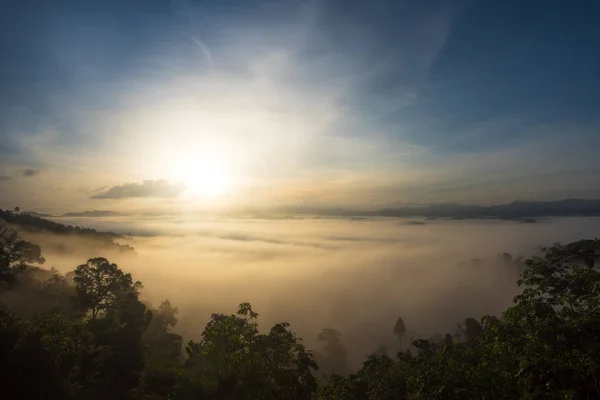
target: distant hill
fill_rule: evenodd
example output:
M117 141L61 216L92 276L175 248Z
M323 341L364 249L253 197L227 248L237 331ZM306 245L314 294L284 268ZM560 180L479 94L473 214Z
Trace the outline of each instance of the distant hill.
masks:
M124 237L113 232L102 232L94 229L61 224L47 219L36 216L38 213L18 213L7 210L0 210L0 218L21 230L29 232L46 232L58 235L72 235L93 240L97 243L101 242L103 246L113 248L122 251L133 252L134 248L128 244L122 245L115 241Z
M507 204L487 206L448 204L429 205L417 207L388 208L375 211L376 215L384 216L401 217L417 216L439 218L493 218L521 220L527 218L530 223L532 218L546 217L593 216L600 216L600 200L565 199L565 200L543 202L539 201L515 201Z
M555 201L516 201L505 204L487 206L465 205L450 203L419 205L411 205L383 208L375 210L357 210L329 207L307 206L288 206L276 208L276 212L292 215L312 215L322 218L332 217L337 218L364 217L416 217L431 220L440 218L457 220L470 219L484 219L482 218L516 220L530 223L535 222L535 218L552 217L575 217L600 216L600 200L567 199Z
M65 217L101 217L120 216L121 214L117 212L104 210L92 210L94 211L74 212L66 213L60 216Z
M28 215L32 217L37 217L41 218L46 217L51 217L53 216L49 214L39 213L32 211L26 211L19 213L22 215Z

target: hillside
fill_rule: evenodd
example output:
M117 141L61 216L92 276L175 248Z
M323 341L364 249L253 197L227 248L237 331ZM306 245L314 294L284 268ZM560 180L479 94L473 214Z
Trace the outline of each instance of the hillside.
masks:
M56 235L73 236L88 239L100 244L104 247L108 247L118 251L132 252L135 250L131 245L117 243L117 240L125 238L121 235L111 232L102 232L95 229L76 226L66 225L43 218L31 213L20 213L8 210L0 210L0 220L5 220L8 224L12 225L20 231L34 233L51 233Z

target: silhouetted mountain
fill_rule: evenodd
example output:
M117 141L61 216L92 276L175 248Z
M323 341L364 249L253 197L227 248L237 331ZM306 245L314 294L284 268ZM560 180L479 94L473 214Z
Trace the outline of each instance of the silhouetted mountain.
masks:
M63 217L101 217L120 216L121 214L117 212L105 210L92 210L94 211L74 212L66 213L61 216Z
M27 215L33 217L40 217L38 218L47 217L51 217L53 216L49 214L39 213L32 211L27 211L19 213L22 215Z
M126 244L124 246L114 241L124 236L112 232L101 232L94 229L61 224L47 219L32 215L31 213L18 213L7 210L0 210L0 219L4 220L8 223L14 226L19 230L31 232L36 232L43 231L61 235L74 235L91 239L97 242L102 242L104 247L108 246L123 251L134 251L134 248Z
M450 203L419 205L410 205L384 208L375 210L356 210L341 208L304 205L279 207L273 211L290 215L312 215L321 218L377 217L418 217L430 220L441 218L459 220L481 218L518 220L522 222L535 222L534 218L548 217L589 216L600 216L600 200L567 199L555 201L515 201L505 204L487 206L465 205Z
M565 200L543 202L539 201L515 201L507 204L487 206L482 206L451 204L437 204L420 207L389 208L378 210L376 215L396 217L409 217L416 216L434 218L480 218L525 219L532 223L531 218L540 217L594 216L600 216L600 200L565 199Z

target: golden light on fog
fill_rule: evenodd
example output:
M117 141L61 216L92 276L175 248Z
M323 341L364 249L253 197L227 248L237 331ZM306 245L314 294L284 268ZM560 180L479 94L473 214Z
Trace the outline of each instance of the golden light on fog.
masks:
M223 157L213 154L188 159L182 162L176 177L178 181L183 183L192 194L204 197L211 198L217 197L228 193L231 188L231 179L227 163Z

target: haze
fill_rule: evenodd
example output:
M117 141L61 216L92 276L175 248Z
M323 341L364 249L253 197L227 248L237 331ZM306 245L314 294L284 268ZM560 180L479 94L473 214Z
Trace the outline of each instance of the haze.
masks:
M391 330L398 315L403 317L410 337L424 337L456 330L456 324L468 317L499 313L507 307L518 292L516 281L519 271L497 262L496 256L502 252L529 256L536 253L539 245L560 241L564 243L583 237L593 237L598 231L598 218L572 218L543 220L535 224L522 224L511 221L430 221L425 225L408 225L405 219L373 219L207 220L191 223L175 219L137 223L125 218L81 218L61 221L111 229L127 226L153 236L136 236L127 241L136 248L137 255L125 255L104 250L102 254L144 283L143 298L155 305L167 298L180 309L178 330L186 339L197 338L213 312L231 312L240 302L249 301L261 315L261 326L267 327L276 322L288 321L310 347L318 346L315 338L322 327L333 327L340 331L350 351L352 366L360 365L364 356L384 344L396 350L397 340ZM40 244L45 252L48 267L53 266L65 274L89 258L99 256L84 239L69 241L49 235L23 233L24 237ZM483 266L470 266L473 257L488 260Z
M0 12L0 208L45 214L59 222L129 235L119 241L133 245L138 254L97 253L84 238L60 237L38 232L22 232L25 238L41 245L50 265L65 273L93 256L105 256L145 284L143 298L156 304L167 297L180 311L179 331L187 338L197 336L212 313L233 311L239 302L251 302L265 324L285 320L312 346L319 329L330 326L340 330L356 364L381 343L394 347L393 324L399 315L406 321L409 336L418 337L451 331L458 321L504 310L515 296L517 273L492 260L483 268L457 267L457 263L475 258L495 259L502 252L531 257L540 246L598 236L599 207L574 210L583 218L542 218L537 221L445 220L364 218L364 212L386 208L454 203L479 206L525 200L600 199L600 164L598 134L600 111L600 11L598 2L474 1L359 1L317 0L263 1L121 0L41 2L21 0L1 2ZM77 218L84 211L113 217ZM338 218L342 208L355 218Z
M539 4L535 2L418 1L236 1L144 0L43 3L23 0L3 2L0 18L0 53L4 55L0 73L0 205L44 212L64 212L100 209L147 211L236 209L280 205L344 206L370 208L388 204L451 201L472 204L492 204L518 200L543 200L600 197L600 167L596 143L600 98L597 4L590 2Z

